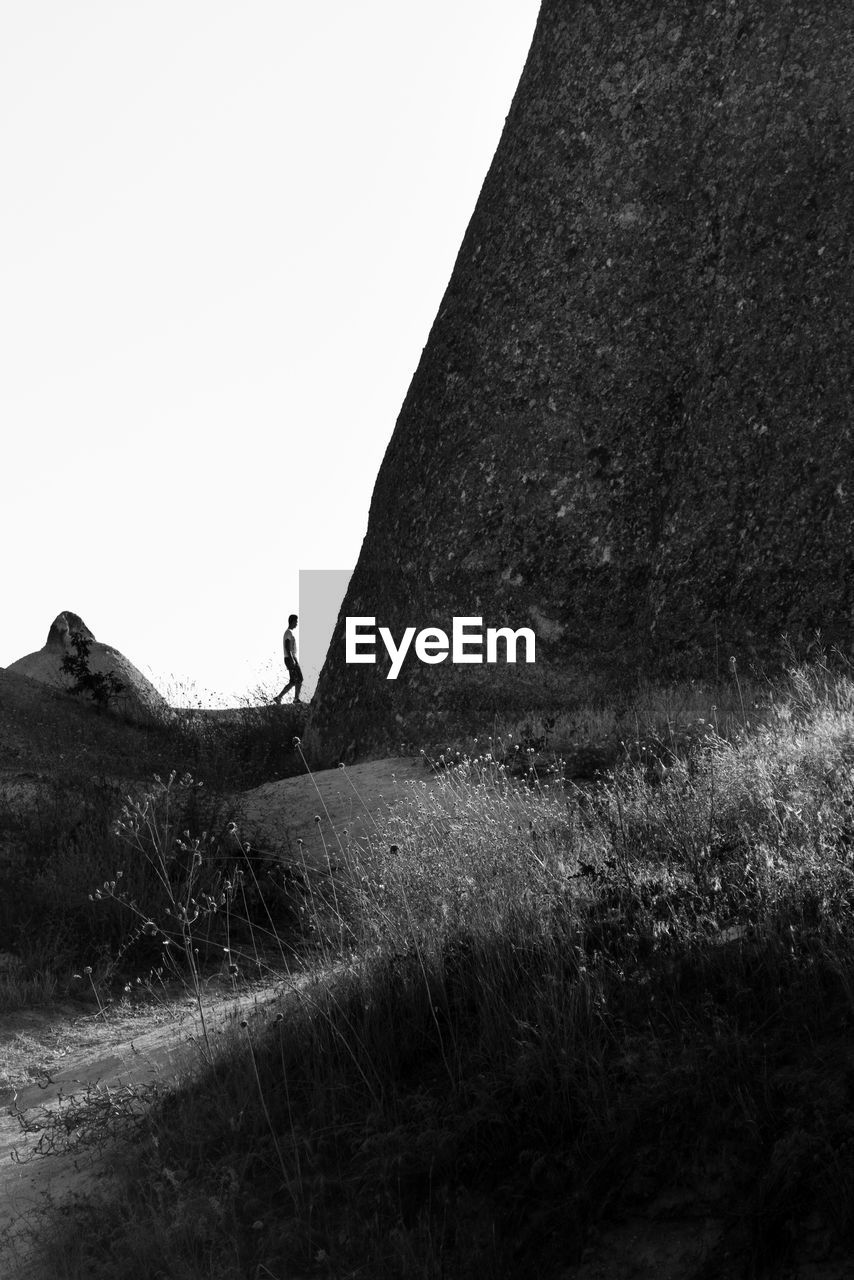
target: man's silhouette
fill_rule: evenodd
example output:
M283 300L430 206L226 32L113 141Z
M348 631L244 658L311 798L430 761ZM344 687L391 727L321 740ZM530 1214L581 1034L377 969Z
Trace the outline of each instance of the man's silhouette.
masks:
M300 703L300 692L303 681L303 675L297 660L297 653L296 640L293 631L298 625L298 617L295 613L288 617L288 625L283 637L284 660L290 680L274 699L277 704L281 703L282 698L293 688L295 689L294 702Z

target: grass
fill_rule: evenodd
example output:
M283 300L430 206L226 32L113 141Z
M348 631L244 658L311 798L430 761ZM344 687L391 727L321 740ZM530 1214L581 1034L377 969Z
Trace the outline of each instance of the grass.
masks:
M764 722L773 702L773 686L756 671L743 678L733 666L727 678L708 682L693 678L663 686L644 679L617 694L591 689L586 696L564 700L549 711L539 710L520 717L507 718L496 715L489 733L430 743L429 753L434 759L476 755L486 751L516 774L527 773L532 765L540 771L560 760L564 775L592 780L629 758L656 768L689 750L705 737L710 727L724 738Z
M118 902L93 904L91 896L122 868L124 850L114 830L117 813L129 795L133 804L158 791L151 778L169 765L204 780L205 784L183 789L181 799L182 826L208 832L210 842L223 844L228 820L236 816L236 794L262 781L304 769L293 747L294 736L304 722L305 711L292 707L246 706L227 712L188 711L166 724L126 725L90 706L56 696L49 715L39 713L27 730L27 746L15 765L40 779L25 799L14 793L0 795L0 840L15 852L2 868L3 892L0 896L0 950L13 954L17 964L0 968L0 1013L82 992L73 975L89 962L103 984L110 973L120 985L128 973L115 965L117 951L138 969L143 953L135 938L133 951L127 952L130 913ZM155 907L161 887L143 861L128 867L126 883L142 910Z
M645 691L635 710L597 711L599 732L623 738L624 750L613 770L584 785L567 782L559 765L560 734L576 738L580 718L550 717L552 770L514 777L515 748L545 756L545 745L521 748L526 723L487 733L487 751L447 758L437 788L415 787L368 839L329 854L326 874L300 884L298 915L315 960L305 984L293 986L267 1015L240 1021L198 1074L151 1107L133 1173L109 1201L55 1225L45 1249L49 1273L61 1278L144 1277L520 1277L559 1274L596 1244L599 1227L621 1212L642 1212L656 1196L679 1193L689 1240L700 1219L711 1226L702 1275L776 1275L820 1233L826 1258L850 1249L854 1227L854 1064L848 1047L854 1011L854 683L849 672L820 661L771 686L748 687L733 674L718 690ZM191 983L196 932L208 917L176 918L181 893L165 887L153 928L176 933ZM168 852L171 837L140 822L136 829L140 861Z

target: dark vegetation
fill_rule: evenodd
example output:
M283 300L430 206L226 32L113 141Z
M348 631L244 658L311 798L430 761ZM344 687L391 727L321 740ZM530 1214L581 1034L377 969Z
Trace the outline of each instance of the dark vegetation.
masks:
M66 995L74 971L89 961L103 977L112 972L114 984L124 982L127 964L139 965L144 951L140 944L127 954L128 932L134 918L122 904L94 904L91 896L125 864L125 850L115 832L115 821L123 805L152 791L154 775L166 777L174 770L197 781L183 789L170 817L224 848L228 821L236 815L235 794L261 782L303 769L292 742L303 726L305 713L298 708L248 707L228 712L186 712L166 721L153 717L144 725L102 712L103 704L89 698L74 703L64 692L0 671L0 712L3 726L0 760L0 866L4 891L0 895L0 949L14 954L23 966L12 976L0 976L0 1007ZM139 867L125 881L143 912L162 889L155 876ZM78 649L81 690L87 694L86 655ZM118 952L125 958L116 969Z
M69 635L69 643L74 652L65 652L60 667L63 672L73 677L73 682L68 691L75 695L88 695L99 708L107 707L113 700L125 690L126 685L111 672L92 671L88 661L91 650L91 640L80 631L71 631Z
M313 978L262 1017L245 1019L208 1067L153 1106L132 1177L106 1206L81 1207L53 1239L48 1261L56 1277L357 1277L584 1276L622 1215L644 1215L682 1238L680 1277L843 1276L854 1240L854 1059L851 1052L854 871L854 682L846 666L820 660L772 684L742 680L734 669L718 687L643 688L621 714L636 730L611 771L581 786L566 779L559 752L547 756L546 738L614 730L615 716L605 706L529 719L446 754L437 791L414 790L370 840L337 852L325 878L300 887L304 937L313 936ZM185 876L208 871L208 849L128 813L124 819L141 861L176 851ZM175 927L174 900L167 894L149 922L153 941ZM666 1274L664 1255L640 1271L612 1269L608 1277ZM528 778L510 776L520 753L529 761ZM174 780L150 799L161 814ZM207 927L203 912L190 925L190 941Z

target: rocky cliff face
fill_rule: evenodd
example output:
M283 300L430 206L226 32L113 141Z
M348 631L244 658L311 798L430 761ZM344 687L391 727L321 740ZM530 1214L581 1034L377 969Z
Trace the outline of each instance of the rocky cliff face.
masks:
M538 637L537 677L544 685L555 671L600 670L625 659L656 669L680 659L701 665L713 651L772 654L784 632L796 640L820 628L828 641L849 643L854 616L852 395L854 244L854 13L847 0L599 0L544 0L530 54L498 148L376 482L365 540L318 687L316 725L329 740L419 735L427 716L453 717L463 687L500 702L509 669L423 665L410 657L397 681L386 681L384 666L346 665L343 617L368 614L395 631L480 613L486 625L533 625Z

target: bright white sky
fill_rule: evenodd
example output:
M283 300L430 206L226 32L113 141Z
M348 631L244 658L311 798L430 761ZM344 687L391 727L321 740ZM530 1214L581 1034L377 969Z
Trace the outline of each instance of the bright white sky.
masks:
M298 569L352 569L363 539L374 480L503 126L533 33L540 0L133 0L29 0L0 6L0 364L2 596L0 667L42 646L53 617L64 608L78 612L99 639L120 649L178 704L210 693L234 702L261 684L273 692L282 685L281 633L297 603Z

